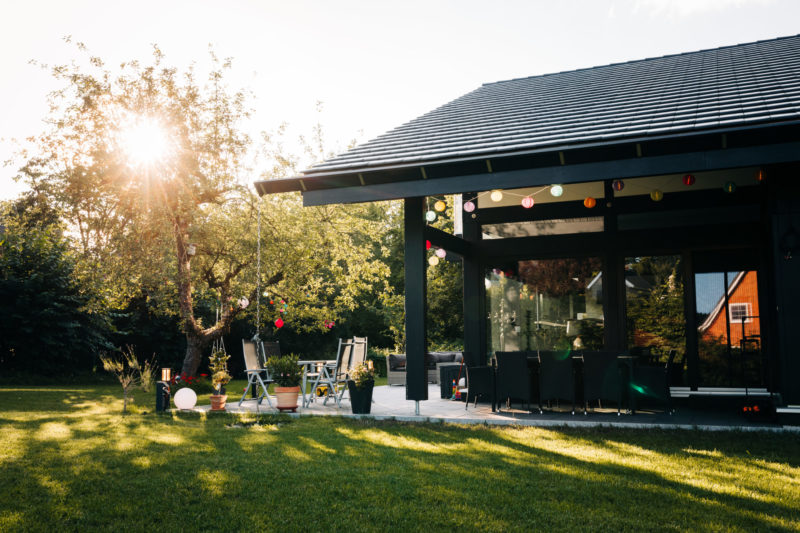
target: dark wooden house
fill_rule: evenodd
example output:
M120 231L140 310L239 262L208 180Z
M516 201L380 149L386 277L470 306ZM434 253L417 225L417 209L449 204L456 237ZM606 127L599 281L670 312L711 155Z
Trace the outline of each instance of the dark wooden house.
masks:
M800 51L800 35L778 39L487 84L377 138L291 178L256 182L259 194L299 191L306 205L403 199L405 207L405 251L408 400L427 400L425 308L427 240L463 261L465 354L470 363L481 363L495 350L552 349L571 345L622 351L638 347L660 352L675 348L685 355L684 386L693 392L718 387L779 392L783 403L800 404ZM726 288L716 288L721 279L749 275L759 303L756 349L740 350L733 344L706 347L699 329ZM430 227L425 220L433 201L452 194L460 229L451 235Z

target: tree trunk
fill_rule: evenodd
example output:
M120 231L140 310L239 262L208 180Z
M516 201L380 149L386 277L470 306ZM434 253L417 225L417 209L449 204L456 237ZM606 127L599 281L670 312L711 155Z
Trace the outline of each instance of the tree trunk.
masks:
M194 333L186 333L187 346L184 360L182 368L182 372L189 376L195 376L201 364L204 352L212 340L207 335L198 335Z

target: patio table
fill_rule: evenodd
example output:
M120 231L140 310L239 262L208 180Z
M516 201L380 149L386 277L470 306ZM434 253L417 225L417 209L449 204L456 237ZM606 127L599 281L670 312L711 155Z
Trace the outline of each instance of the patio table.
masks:
M326 372L328 367L331 363L336 364L336 360L299 360L298 364L303 367L303 373L301 389L302 397L302 407L308 407L315 397L313 388L310 394L308 394L307 389L310 375L313 375L316 369L316 378L313 383L314 389L319 382L321 375Z

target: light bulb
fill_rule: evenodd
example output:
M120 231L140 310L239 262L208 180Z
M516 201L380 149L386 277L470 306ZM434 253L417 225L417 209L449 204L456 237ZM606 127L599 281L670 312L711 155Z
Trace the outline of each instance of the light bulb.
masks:
M563 192L563 188L561 185L555 184L557 185L552 185L550 189L550 194L554 197L558 197L562 196Z

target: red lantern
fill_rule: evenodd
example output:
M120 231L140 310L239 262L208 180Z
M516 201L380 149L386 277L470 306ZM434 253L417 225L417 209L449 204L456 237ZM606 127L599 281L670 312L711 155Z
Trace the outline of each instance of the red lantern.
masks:
M618 179L613 181L612 186L613 189L618 192L622 190L624 187L624 183L623 181Z
M284 321L280 318L278 318L278 319L274 321L275 326L279 329L284 326Z
M534 203L534 199L530 196L525 196L521 201L521 203L522 207L528 209L533 207L535 202Z
M432 246L430 241L428 240L424 241L426 242L426 250L429 250L431 247Z
M583 202L585 207L590 209L596 206L596 199L592 197L586 197Z
M756 181L760 183L764 182L765 178L765 173L763 169L759 169L756 174Z
M695 182L695 177L690 174L686 174L688 175L683 176L682 180L684 185L689 186L693 185Z

